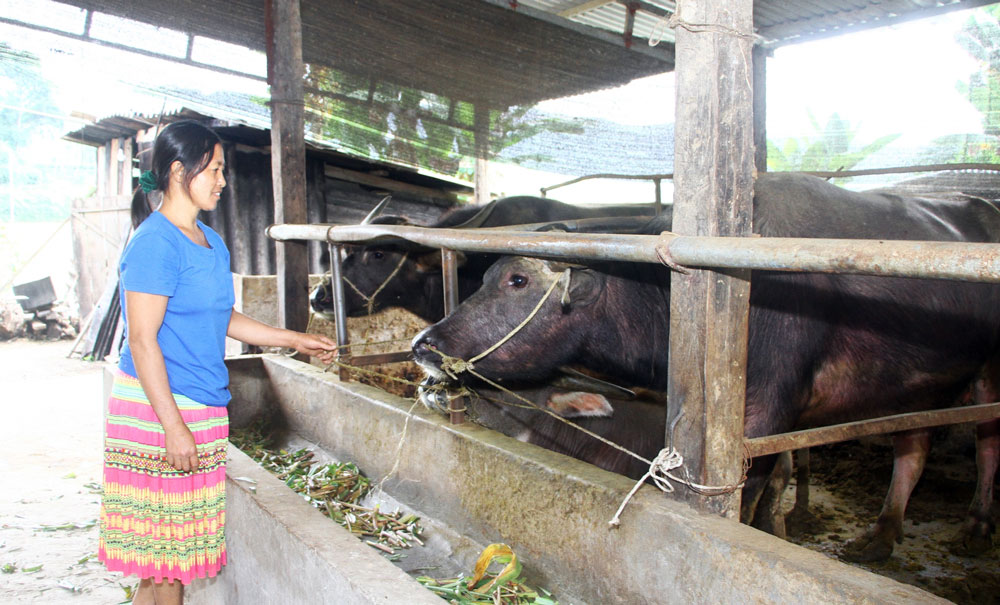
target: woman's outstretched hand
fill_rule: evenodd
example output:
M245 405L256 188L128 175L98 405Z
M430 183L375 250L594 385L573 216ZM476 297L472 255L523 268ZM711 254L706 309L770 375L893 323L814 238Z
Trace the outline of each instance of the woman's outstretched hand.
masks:
M317 358L323 363L328 364L332 363L337 356L337 346L335 342L326 336L316 334L304 333L298 332L296 336L294 347L297 352Z

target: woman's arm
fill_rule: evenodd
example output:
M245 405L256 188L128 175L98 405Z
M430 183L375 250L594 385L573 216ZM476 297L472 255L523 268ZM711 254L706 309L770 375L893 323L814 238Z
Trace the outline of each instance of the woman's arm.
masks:
M227 332L228 336L248 344L263 346L269 346L293 348L300 353L316 357L324 363L331 363L336 356L336 343L326 336L299 332L271 326L253 319L235 310L233 310Z
M176 469L186 471L196 470L198 466L196 443L191 432L183 420L170 388L164 359L156 338L165 314L168 297L140 292L126 291L125 296L128 325L128 342L139 381L156 415L164 429L167 462Z

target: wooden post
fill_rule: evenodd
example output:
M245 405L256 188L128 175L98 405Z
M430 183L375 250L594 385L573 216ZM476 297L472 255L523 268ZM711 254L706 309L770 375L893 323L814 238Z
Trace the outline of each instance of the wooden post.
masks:
M488 175L489 135L489 106L482 102L475 103L474 118L475 175L475 204L480 205L488 203L490 198Z
M249 234L244 227L246 223L245 216L247 209L245 203L249 197L245 193L239 176L243 169L239 164L238 158L242 156L236 152L236 145L225 145L226 163L227 194L224 198L225 204L223 208L227 225L227 243L231 257L231 267L234 272L242 274L251 274L252 268L250 257L250 249Z
M752 0L701 0L678 3L678 24L676 28L676 80L675 181L673 230L684 235L742 236L750 234L753 159L752 98ZM673 472L700 484L714 486L736 485L741 476L749 282L749 271L691 270L689 274L673 273L671 283L670 338L667 445L676 448L684 458L684 469ZM738 515L739 493L705 498L682 486L679 491L700 509L730 517Z
M318 224L325 223L327 219L327 207L325 193L325 175L324 170L325 164L323 160L315 158L307 163L307 219L310 224ZM309 252L308 264L310 273L323 273L325 269L322 263L322 256L324 252L323 242L311 241L307 245Z
M273 51L268 54L271 94L271 161L276 223L305 223L307 218L304 130L304 98L300 0L267 0L265 4L269 21L266 30L273 35ZM278 285L278 306L279 324L286 328L303 331L308 323L308 247L302 240L277 243L276 269Z
M766 121L766 63L768 52L762 47L754 45L753 50L753 115L754 137L754 163L757 173L767 172Z

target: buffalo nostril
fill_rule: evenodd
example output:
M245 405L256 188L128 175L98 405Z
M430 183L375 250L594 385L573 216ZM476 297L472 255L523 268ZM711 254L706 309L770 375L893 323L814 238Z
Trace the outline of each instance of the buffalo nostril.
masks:
M433 354L432 349L438 349L436 340L429 335L425 334L419 336L412 344L412 351L417 358L423 358L431 360L438 358Z
M436 348L431 340L425 336L420 339L413 344L414 351L426 352L429 348Z

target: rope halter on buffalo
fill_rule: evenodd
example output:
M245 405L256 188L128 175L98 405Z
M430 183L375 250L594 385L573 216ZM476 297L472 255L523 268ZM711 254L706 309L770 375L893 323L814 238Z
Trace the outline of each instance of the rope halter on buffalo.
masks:
M401 270L410 253L404 253L401 257L396 267L376 289L370 296L365 294L352 282L346 276L342 276L343 281L349 285L366 303L366 307L367 315L372 315L374 311L375 300L378 295Z
M687 478L680 478L671 472L684 466L684 460L681 454L671 445L662 449L654 459L650 460L630 450L580 426L548 409L544 408L498 384L475 371L474 363L482 359L497 349L519 332L536 316L559 282L565 279L567 290L572 269L567 269L554 279L542 297L526 318L496 343L477 355L467 360L448 355L432 347L428 349L441 357L441 370L457 381L457 374L469 373L489 385L533 407L618 450L641 461L649 466L649 470L640 478L625 497L609 524L613 528L620 526L620 517L628 503L645 481L650 478L656 486L665 493L671 493L675 490L672 481L686 486L693 491L704 496L715 496L733 493L744 485L749 465L749 458L744 454L741 480L736 485L718 486L709 486L696 483ZM670 428L680 419L679 414Z

